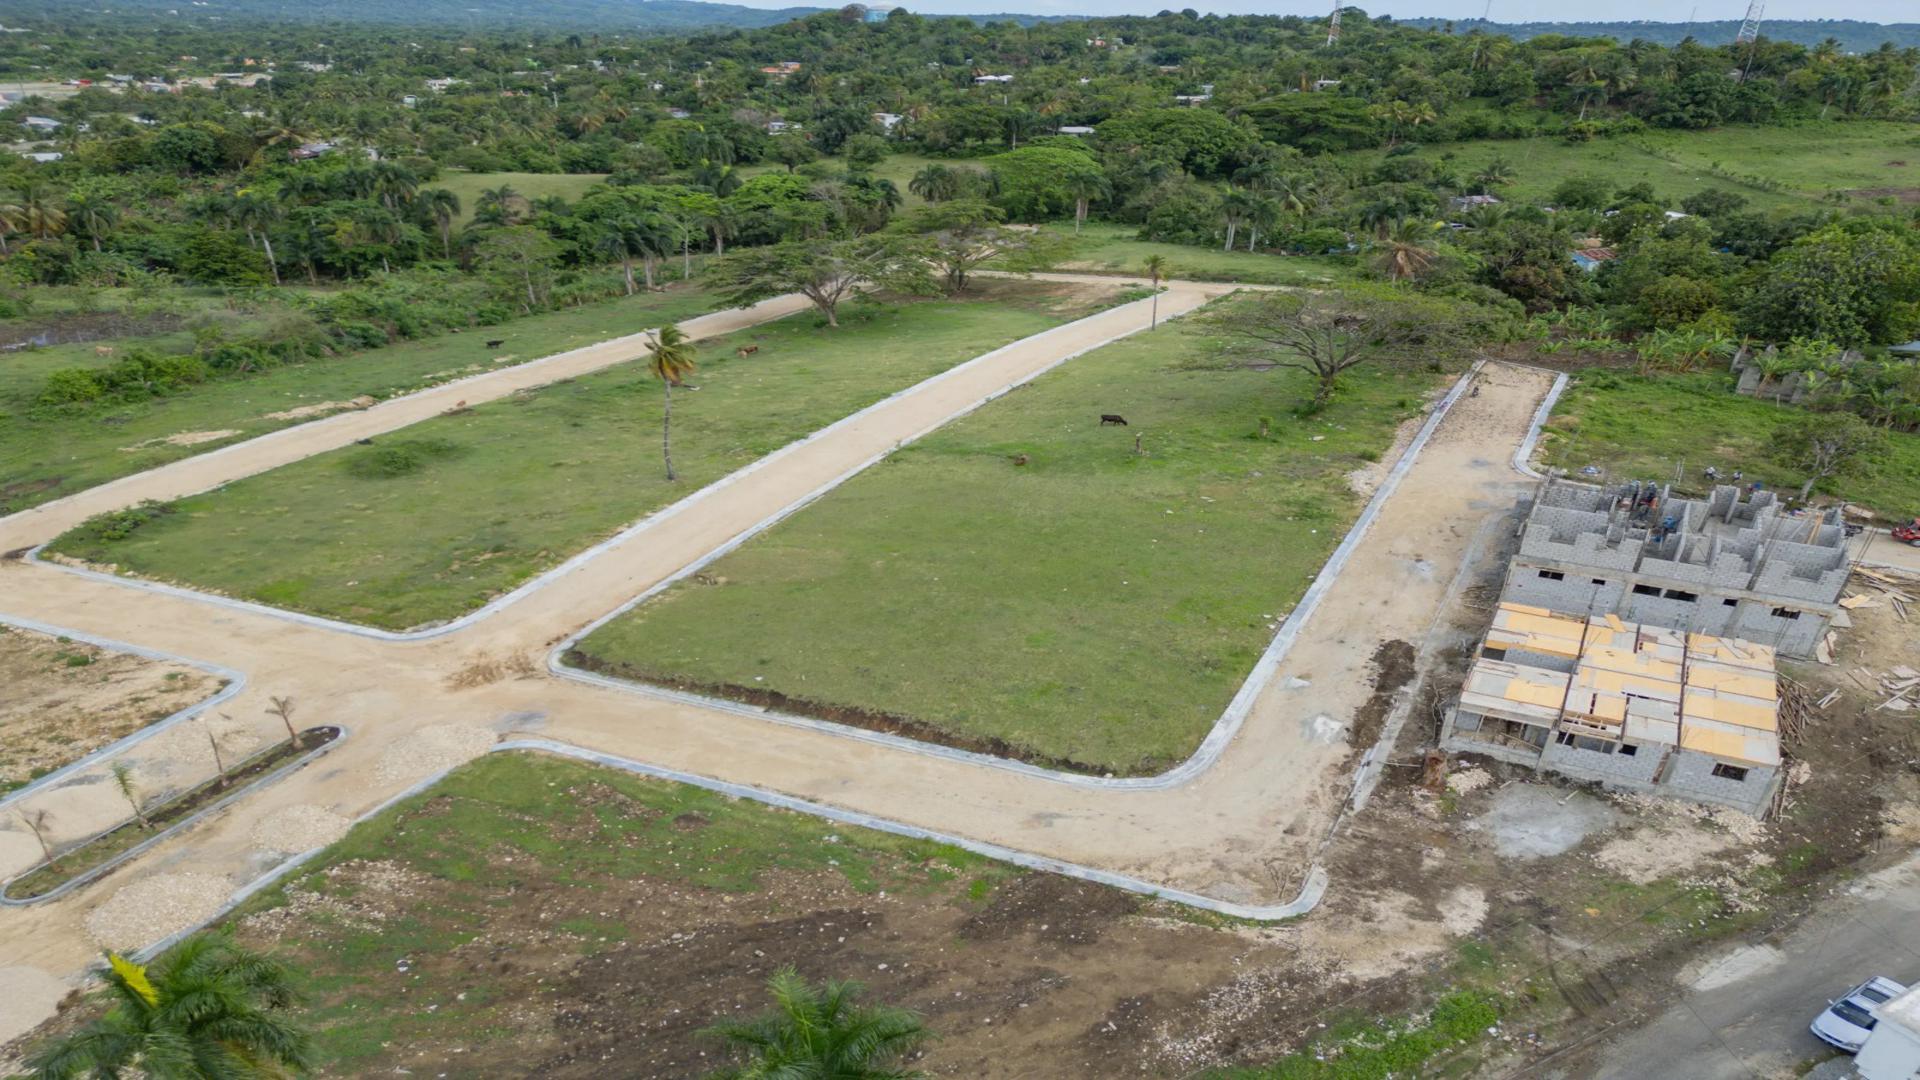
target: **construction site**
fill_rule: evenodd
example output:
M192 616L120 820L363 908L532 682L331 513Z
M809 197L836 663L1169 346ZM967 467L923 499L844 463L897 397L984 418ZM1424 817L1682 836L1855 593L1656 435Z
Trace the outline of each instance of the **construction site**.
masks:
M1580 615L1612 614L1631 622L1763 644L1790 658L1818 658L1851 569L1844 528L1837 508L1797 517L1784 513L1774 493L1719 485L1705 501L1675 496L1669 487L1637 482L1605 487L1549 479L1542 485L1529 512L1501 594L1505 601Z

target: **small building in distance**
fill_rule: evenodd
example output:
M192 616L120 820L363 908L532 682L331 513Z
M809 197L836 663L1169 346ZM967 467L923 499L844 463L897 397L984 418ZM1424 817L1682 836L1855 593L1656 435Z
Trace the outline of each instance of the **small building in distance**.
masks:
M1550 479L1541 485L1523 526L1519 549L1510 563L1501 600L1582 615L1614 614L1630 621L1763 643L1793 658L1817 656L1852 568L1838 509L1797 517L1783 513L1774 493L1719 485L1705 501L1672 496L1671 489L1637 481L1605 488Z
M1574 616L1522 604L1502 603L1465 681L1459 701L1444 721L1441 745L1450 750L1475 753L1620 789L1726 806L1760 818L1767 812L1782 777L1777 721L1778 693L1773 649L1757 643L1630 623L1614 615Z
M1616 259L1619 255L1614 249L1602 246L1597 246L1573 250L1571 254L1572 261L1583 271L1592 272L1605 262Z

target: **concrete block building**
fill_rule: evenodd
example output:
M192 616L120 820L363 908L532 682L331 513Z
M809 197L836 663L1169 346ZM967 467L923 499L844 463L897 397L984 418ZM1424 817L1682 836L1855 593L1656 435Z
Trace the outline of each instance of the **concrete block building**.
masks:
M1580 615L1612 614L1632 622L1760 643L1793 657L1811 657L1827 631L1851 568L1837 509L1795 518L1782 512L1774 493L1719 485L1706 501L1673 497L1668 489L1639 482L1603 487L1551 479L1543 483L1523 527L1518 553L1510 563L1502 600Z
M1777 725L1778 694L1773 649L1760 643L1628 623L1615 615L1569 615L1520 604L1502 603L1442 732L1441 745L1605 785L1734 808L1757 817L1765 814L1781 781Z

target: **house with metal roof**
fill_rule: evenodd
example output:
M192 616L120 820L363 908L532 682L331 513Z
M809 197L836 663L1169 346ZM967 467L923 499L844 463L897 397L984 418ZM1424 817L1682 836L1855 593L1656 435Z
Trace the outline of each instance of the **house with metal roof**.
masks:
M1614 614L1572 615L1512 602L1502 603L1442 730L1443 748L1479 754L1617 788L1728 806L1759 817L1765 814L1780 782L1781 765L1774 649L1759 643L1626 622Z

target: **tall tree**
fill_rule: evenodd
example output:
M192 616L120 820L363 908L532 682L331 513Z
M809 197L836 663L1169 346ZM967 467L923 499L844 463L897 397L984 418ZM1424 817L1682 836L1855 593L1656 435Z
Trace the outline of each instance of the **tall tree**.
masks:
M884 289L924 295L937 291L929 265L927 245L921 238L891 234L877 234L844 240L795 240L737 253L715 267L711 274L718 285L729 291L729 301L740 308L779 295L795 292L805 295L825 318L829 327L838 327L837 306L849 298Z
M671 454L672 389L684 385L684 378L694 370L694 347L683 331L676 325L670 324L659 329L655 334L647 355L649 373L661 381L664 391L662 446L667 481L677 480Z

